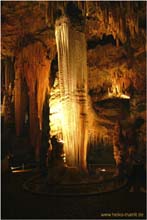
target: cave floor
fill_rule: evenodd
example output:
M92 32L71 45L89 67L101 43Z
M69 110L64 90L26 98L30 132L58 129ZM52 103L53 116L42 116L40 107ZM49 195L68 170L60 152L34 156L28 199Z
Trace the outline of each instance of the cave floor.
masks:
M146 207L145 203L146 199L146 193L140 192L128 192L131 190L127 187L122 189L114 192L107 193L94 196L87 196L65 197L55 197L51 196L43 195L32 194L23 190L22 185L26 180L32 176L31 172L26 173L11 173L3 175L1 183L2 183L1 199L2 205L1 219L100 219L104 218L107 219L124 218L128 219L130 218L134 219L137 218L141 219L145 219L145 211Z

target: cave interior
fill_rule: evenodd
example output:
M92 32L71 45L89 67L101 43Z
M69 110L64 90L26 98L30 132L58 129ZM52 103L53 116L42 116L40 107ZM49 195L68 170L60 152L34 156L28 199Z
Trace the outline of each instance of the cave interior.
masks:
M2 145L2 171L6 172L12 167L22 166L29 167L48 167L46 160L53 154L55 160L61 158L73 166L78 166L82 169L87 169L89 164L110 164L116 166L123 163L134 153L145 164L146 144L146 31L146 1L122 1L116 2L86 1L1 1L1 123ZM62 105L61 98L66 99L66 85L70 94L72 88L76 87L78 99L73 95L68 104ZM64 109L65 123L63 123L60 106ZM68 39L69 43L68 48L61 49ZM75 144L79 146L78 151L73 153ZM60 28L64 19L68 20L63 22L64 34ZM77 155L75 161L73 161L72 153ZM69 67L66 60L67 53L69 57ZM64 144L67 145L66 156L64 150ZM76 116L80 110L80 121ZM58 29L57 21L61 22ZM65 32L70 35L66 38ZM60 35L55 34L58 30ZM7 166L6 160L10 161ZM68 134L66 138L65 129Z

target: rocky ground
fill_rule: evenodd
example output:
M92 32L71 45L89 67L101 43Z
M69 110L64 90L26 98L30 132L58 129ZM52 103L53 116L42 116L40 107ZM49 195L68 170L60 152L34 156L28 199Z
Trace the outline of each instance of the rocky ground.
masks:
M65 197L55 197L43 196L29 193L23 190L22 185L26 180L32 176L32 173L10 173L2 177L2 219L99 219L106 218L105 213L109 220L108 214L112 219L117 218L114 216L119 216L119 218L124 215L132 217L134 220L137 215L139 219L145 219L145 201L146 197L145 193L141 192L133 192L131 193L127 187L118 191L113 192L99 195L95 196L87 196Z

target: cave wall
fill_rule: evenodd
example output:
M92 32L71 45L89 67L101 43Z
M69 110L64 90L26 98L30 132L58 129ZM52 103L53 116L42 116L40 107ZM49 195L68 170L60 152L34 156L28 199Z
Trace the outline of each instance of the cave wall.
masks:
M88 83L89 92L93 101L95 108L99 113L98 117L102 118L106 118L110 114L111 116L112 111L108 112L106 116L107 108L104 112L102 106L101 108L96 106L97 102L99 102L108 93L108 89L112 87L115 78L115 83L119 86L124 93L130 95L130 117L126 120L132 119L138 117L142 117L145 121L146 115L145 107L146 99L146 77L145 54L145 42L141 41L142 51L138 54L138 48L132 48L133 52L131 56L128 56L127 52L124 45L117 47L109 43L105 45L100 45L101 41L99 43L95 48L88 50L88 57L89 79ZM121 114L124 114L123 110Z

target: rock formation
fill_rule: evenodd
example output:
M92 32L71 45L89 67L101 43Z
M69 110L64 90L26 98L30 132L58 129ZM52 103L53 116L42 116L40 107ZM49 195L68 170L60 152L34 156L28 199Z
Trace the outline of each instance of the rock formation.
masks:
M50 97L50 107L55 106L57 113L59 110L55 103L56 96L59 97L58 76L60 69L56 68L54 62L57 56L57 50L55 36L55 20L65 15L80 29L83 25L86 38L87 46L87 64L88 80L87 91L89 99L88 108L92 108L91 119L89 123L90 133L90 142L95 139L97 143L102 139L112 145L113 143L112 137L115 124L117 120L121 120L123 132L127 129L131 123L135 123L136 118L140 117L146 120L146 45L146 2L122 2L81 1L69 2L60 2L40 1L12 2L2 1L1 26L1 40L2 78L2 88L8 91L9 83L14 89L14 99L13 104L15 116L16 135L20 135L23 131L26 116L29 118L29 132L30 142L34 147L38 158L39 156L40 143L42 132L42 114L46 91ZM142 125L139 130L141 146L145 146L146 139L145 130L145 125ZM55 135L58 127L53 128L51 135ZM116 97L109 97L113 94L119 94L120 98ZM122 95L129 97L129 99L123 98ZM49 118L53 117L51 111ZM51 122L58 119L51 119Z

